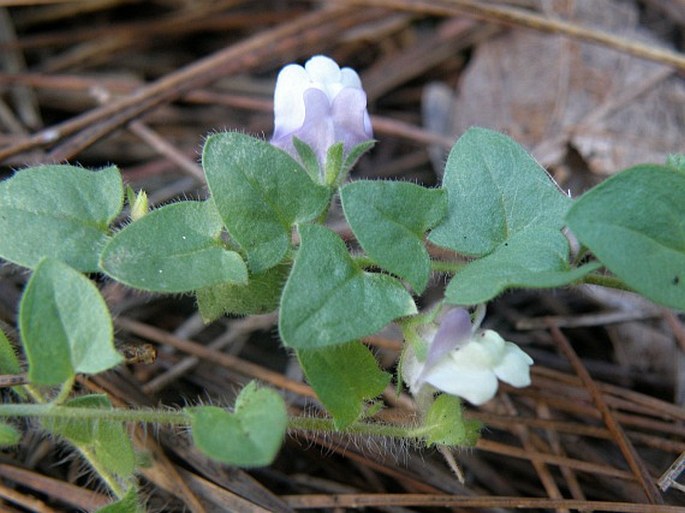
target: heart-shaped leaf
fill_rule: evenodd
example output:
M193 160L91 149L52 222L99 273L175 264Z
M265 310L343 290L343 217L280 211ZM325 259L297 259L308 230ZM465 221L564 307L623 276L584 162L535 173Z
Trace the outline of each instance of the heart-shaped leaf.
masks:
M673 166L640 165L617 174L587 192L573 205L566 218L570 228L582 243L587 246L606 267L636 291L657 302L675 308L685 310L685 172Z
M123 203L123 188L120 173L116 167L109 167L96 172L68 165L44 165L20 171L0 184L0 257L25 267L34 269L44 256L64 261L78 271L93 272L98 271L98 256L107 241L109 225L121 210Z
M362 412L364 401L378 396L390 382L391 375L379 369L377 360L366 346L356 341L345 344L314 349L298 350L297 356L307 379L328 411L332 415L336 429L343 429L358 419Z
M99 373L114 367L122 361L122 357L114 350L112 320L107 307L100 293L90 280L64 263L50 259L44 259L38 265L26 287L20 304L19 321L22 341L28 361L28 377L32 383L47 385L60 384L78 373Z
M414 184L403 182L373 181L358 181L344 186L340 192L344 213L359 243L372 260L388 271L407 280L419 295L426 287L430 274L430 257L424 245L424 233L441 221L447 210L447 192L440 189L427 189Z
M355 264L348 253L344 243L335 233L320 225L304 225L299 228L301 244L296 256L293 268L283 292L279 322L280 335L286 345L299 349L310 349L348 342L376 332L396 318L416 313L416 307L411 296L398 280L387 275L365 272Z
M559 287L576 281L601 266L594 262L572 270L567 262L569 249L567 240L560 231L551 229L543 229L531 231L521 231L496 248L491 254L470 263L457 273L446 289L445 298L448 303L460 305L469 305L485 303L507 289L515 287L538 288Z
M563 218L571 203L570 199L562 193L546 172L522 146L503 134L482 128L470 128L457 142L451 150L446 166L443 186L448 192L448 215L431 233L429 239L433 243L467 255L484 256L519 232L540 229L561 229L565 223Z
M430 234L429 241L464 254L483 258L474 261L457 274L448 288L447 295L449 301L458 304L473 304L490 300L506 288L517 286L545 287L562 285L576 280L591 271L592 267L585 267L580 270L570 269L568 262L568 244L560 231L564 224L564 216L572 201L561 192L542 167L517 143L505 135L483 128L471 128L453 146L447 162L443 187L448 191L448 215Z
M126 227L115 235L103 251L101 259L101 268L116 280L139 289L160 292L186 292L226 282L246 284L247 280L247 269L241 257L235 252L226 250L220 239L222 222L211 202L184 201L162 207L149 213Z
M330 190L314 183L307 173L290 155L266 142L243 134L232 132L212 135L208 138L203 151L203 165L210 192L223 221L234 240L245 250L251 272L257 274L282 262L290 243L291 229L294 224L314 219L326 208L330 199Z
M192 437L196 446L209 457L223 463L245 467L265 466L273 461L281 445L287 426L287 413L285 404L279 393L267 388L258 388L255 382L250 382L240 393L235 404L234 413L230 413L220 407L208 406L186 408L191 420Z

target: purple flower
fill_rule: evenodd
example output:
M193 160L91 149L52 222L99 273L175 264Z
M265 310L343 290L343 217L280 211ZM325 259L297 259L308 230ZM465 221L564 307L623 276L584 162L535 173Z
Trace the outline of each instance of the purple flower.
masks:
M530 368L534 361L515 344L504 340L499 334L491 330L480 330L472 326L468 312L464 309L454 308L446 312L439 321L439 326L430 328L426 338L429 345L425 361L419 361L411 347L406 351L402 366L404 379L413 394L417 395L422 387L429 385L448 394L459 396L476 405L482 404L493 398L498 386L498 379L516 387L524 387L530 384Z
M304 67L294 64L287 65L280 72L277 79L274 97L275 127L271 143L298 158L298 154L293 145L293 137L296 137L311 147L317 155L320 165L324 165L327 151L333 144L342 143L345 155L356 145L373 139L370 119L366 108L367 100L358 75L355 71L347 67L341 69L333 60L325 56L318 55L309 59Z

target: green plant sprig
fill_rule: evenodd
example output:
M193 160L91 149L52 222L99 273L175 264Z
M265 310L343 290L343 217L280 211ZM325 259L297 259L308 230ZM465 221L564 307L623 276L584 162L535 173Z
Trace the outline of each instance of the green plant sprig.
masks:
M635 292L666 307L685 310L685 174L681 159L671 158L666 165L640 165L620 172L575 199L563 193L527 151L506 135L476 127L463 134L450 151L441 187L429 188L406 182L375 180L344 182L354 161L373 145L369 140L348 151L339 143L327 153L330 162L319 162L317 153L300 140L296 145L300 160L266 142L241 133L216 133L207 138L201 158L210 195L203 201L181 201L150 210L143 194L127 193L129 203L138 204L125 228L117 225L125 197L121 174L115 166L95 171L67 165L45 165L22 170L0 184L0 257L32 272L20 300L18 326L30 384L16 402L0 405L4 443L16 443L19 437L10 422L13 417L34 417L43 429L76 446L119 499L135 503L136 455L124 425L131 422L189 426L192 439L201 451L222 463L250 467L271 463L288 429L410 439L426 445L474 445L480 427L462 417L460 399L444 394L423 401L417 426L386 425L365 419L367 407L392 381L371 351L359 341L397 322L418 354L424 344L419 326L433 320L432 313L418 312L416 298L424 293L434 272L448 277L441 305L479 306L512 289L562 287L588 283ZM288 417L286 404L276 391L251 383L242 390L232 410L205 405L173 411L113 408L105 395L74 396L73 384L77 374L99 374L125 362L114 346L111 313L89 273L100 273L131 288L163 294L194 293L201 315L208 323L224 315L248 315L279 311L278 330L283 344L292 350L330 418ZM325 225L333 201L339 201L359 252L352 254L343 239ZM0 332L0 373L15 374L22 370L10 341ZM572 261L567 230L585 247L581 258ZM441 259L432 258L427 243L440 249Z

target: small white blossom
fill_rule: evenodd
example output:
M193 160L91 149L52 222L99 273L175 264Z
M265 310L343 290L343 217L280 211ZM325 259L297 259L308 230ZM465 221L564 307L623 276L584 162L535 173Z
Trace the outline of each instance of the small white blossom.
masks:
M471 326L469 315L464 309L452 309L443 315L438 328L432 328L425 338L430 343L425 361L419 361L413 349L409 347L405 354L402 366L403 376L413 394L417 395L424 386L429 385L443 392L461 397L476 405L482 404L493 398L496 393L499 379L515 387L524 387L530 384L530 370L533 360L515 344L504 340L499 334L491 330L478 330Z
M358 75L355 71L347 67L341 69L333 60L325 56L317 55L308 60L304 67L294 64L287 65L280 72L277 79L274 96L275 128L271 143L298 158L292 140L296 137L312 147L318 157L320 164L324 162L327 151L333 144L342 142L345 153L358 144L372 139L372 128L367 109L367 99Z

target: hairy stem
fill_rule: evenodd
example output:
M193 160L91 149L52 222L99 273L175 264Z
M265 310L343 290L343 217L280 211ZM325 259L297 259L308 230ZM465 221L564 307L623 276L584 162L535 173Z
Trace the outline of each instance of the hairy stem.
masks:
M184 411L174 411L131 409L103 409L76 407L70 407L51 404L2 404L0 408L0 417L21 417L54 418L88 420L105 420L127 422L136 422L155 423L173 425L186 425L190 423L190 418Z
M75 380L75 376L73 376L63 383L58 394L51 402L52 405L59 405L65 402L69 397L72 391Z
M466 264L465 262L461 262L440 260L431 260L431 269L433 272L437 272L449 274L453 275L463 268Z
M426 429L422 427L404 426L358 422L351 425L342 430L338 430L334 425L333 421L329 419L312 417L289 417L289 430L312 431L326 433L335 433L345 435L356 435L379 436L392 438L417 440L421 438L422 433Z

